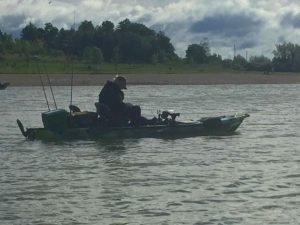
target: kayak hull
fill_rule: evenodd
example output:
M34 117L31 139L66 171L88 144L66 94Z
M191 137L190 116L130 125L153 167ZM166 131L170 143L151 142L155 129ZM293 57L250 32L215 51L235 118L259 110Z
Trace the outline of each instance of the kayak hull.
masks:
M57 129L35 128L28 128L24 130L22 123L18 119L18 124L24 136L30 140L67 140L109 138L183 138L199 136L214 135L227 135L234 134L245 118L249 116L248 114L242 114L240 115L227 116L207 118L194 122L176 122L169 124L153 125L130 127L96 127L74 128Z

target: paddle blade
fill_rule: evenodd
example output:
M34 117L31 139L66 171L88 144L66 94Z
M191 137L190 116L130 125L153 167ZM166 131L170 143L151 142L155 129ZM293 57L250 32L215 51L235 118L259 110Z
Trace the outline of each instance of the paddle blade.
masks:
M23 134L24 137L27 137L27 132L26 132L22 123L19 119L17 119L17 123L19 127L19 129L20 129L22 134Z

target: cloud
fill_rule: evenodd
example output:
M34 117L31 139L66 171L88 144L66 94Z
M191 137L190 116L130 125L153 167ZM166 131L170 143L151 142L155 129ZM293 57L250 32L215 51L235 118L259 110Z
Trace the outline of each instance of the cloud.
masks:
M13 16L15 15L9 15L5 16L2 16L0 20L1 27L2 31L6 32L7 33L11 34L15 37L18 37L20 33L21 29L23 29L22 24L24 24L25 20L25 16L19 15Z
M237 49L247 49L255 47L258 45L258 41L255 39L251 39L249 40L245 40L240 43L237 47L239 48Z
M144 24L149 23L152 19L152 15L150 14L146 14L136 20L135 22Z
M295 14L291 12L287 13L286 13L283 17L281 21L281 25L284 26L291 26L295 28L300 29L300 13L296 14Z
M238 49L259 54L271 55L275 45L282 40L300 44L300 0L283 0L279 1L267 0L164 0L52 0L50 5L48 0L0 0L0 30L13 32L16 34L30 22L43 27L45 23L50 22L56 27L68 29L74 24L74 11L76 24L89 19L94 25L98 25L107 20L111 21L116 25L121 21L127 18L134 22L141 23L157 31L162 31L169 37L176 50L177 54L184 57L187 46L193 43L198 43L204 38L208 38L212 51L227 57L232 56L233 43Z
M24 22L25 18L25 16L17 15L16 16L12 15L6 15L8 16L4 16L1 18L1 22L7 27L12 28L10 29L15 29L19 28L20 24L22 24Z
M239 37L245 36L250 33L254 31L258 32L263 25L263 22L259 19L253 19L256 17L242 14L230 15L217 15L206 17L203 19L192 24L189 31L196 33L208 33L227 36L228 37L232 36Z

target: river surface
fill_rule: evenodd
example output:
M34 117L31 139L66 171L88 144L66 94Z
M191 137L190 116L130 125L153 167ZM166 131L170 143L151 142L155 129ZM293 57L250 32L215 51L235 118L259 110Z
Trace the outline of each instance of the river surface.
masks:
M125 101L140 104L144 115L151 118L156 115L157 110L172 109L181 113L179 120L196 120L201 117L240 113L249 113L250 117L243 122L236 135L199 137L171 140L143 138L139 139L90 140L58 142L26 141L17 127L16 118L20 119L26 128L42 126L40 113L48 109L42 87L9 87L5 90L0 91L0 122L0 224L4 225L99 224L162 224L166 225L199 224L299 224L300 218L300 85L225 85L209 86L190 86L130 86L126 93ZM83 110L95 111L94 104L97 100L100 87L73 87L73 103ZM70 87L53 87L58 108L67 108L70 101ZM48 88L47 91L48 99L53 109L53 102Z

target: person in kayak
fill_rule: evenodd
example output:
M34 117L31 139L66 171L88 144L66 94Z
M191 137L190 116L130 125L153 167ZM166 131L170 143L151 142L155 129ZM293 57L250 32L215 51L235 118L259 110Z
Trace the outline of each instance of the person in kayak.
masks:
M107 81L100 92L99 97L99 105L105 108L106 114L108 118L109 124L115 126L125 126L129 124L129 123L134 126L151 124L153 119L149 120L141 116L141 110L140 106L129 103L123 103L124 97L124 92L121 90L127 89L126 78L122 76L116 75L112 81Z

